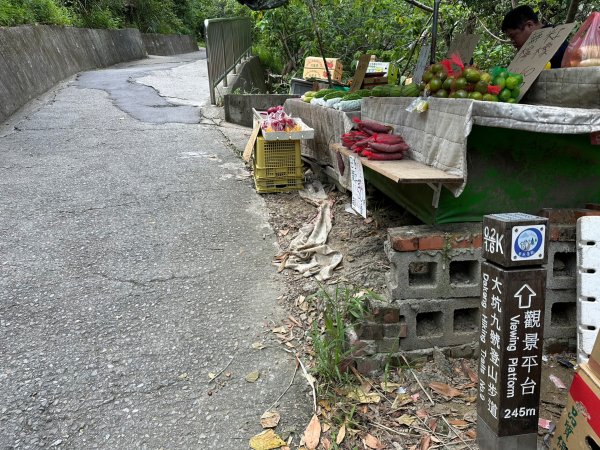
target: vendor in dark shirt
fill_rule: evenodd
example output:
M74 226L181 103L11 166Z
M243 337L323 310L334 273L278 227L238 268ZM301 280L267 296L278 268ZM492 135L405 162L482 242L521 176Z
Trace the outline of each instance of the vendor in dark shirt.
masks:
M514 47L518 50L525 44L531 34L536 30L543 28L551 27L551 25L543 25L538 19L538 15L529 6L523 5L509 11L505 16L501 26L502 30L512 43ZM551 68L560 68L564 54L568 46L568 42L566 40L550 60Z

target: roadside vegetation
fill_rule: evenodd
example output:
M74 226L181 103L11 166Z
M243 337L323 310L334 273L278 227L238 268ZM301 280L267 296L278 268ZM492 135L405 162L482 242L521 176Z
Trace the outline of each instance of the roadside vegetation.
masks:
M247 16L254 24L254 51L271 73L285 80L292 76L301 76L304 58L320 54L316 31L320 34L325 56L342 58L347 77L353 73L353 62L363 53L375 54L379 60L395 62L403 73L414 67L421 46L430 43L433 0L290 0L286 6L264 11L253 11L233 0L4 0L0 4L0 26L14 26L33 23L54 25L99 28L137 27L141 32L195 34L200 42L204 37L204 20L210 18ZM506 65L513 57L513 50L500 31L500 24L505 13L517 4L529 4L538 11L543 21L558 24L573 20L581 22L593 11L600 9L600 0L581 1L543 0L442 0L439 19L438 44L440 55L444 54L452 40L462 32L474 33L482 37L474 54L474 63L484 69L497 65Z

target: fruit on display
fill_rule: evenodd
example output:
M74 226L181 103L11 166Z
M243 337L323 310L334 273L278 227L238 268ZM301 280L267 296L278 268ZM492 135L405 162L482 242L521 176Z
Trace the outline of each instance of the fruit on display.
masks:
M562 61L562 67L587 67L600 66L600 12L596 11L591 13L589 17L584 21L579 29L571 39Z
M433 64L424 72L423 79L423 92L437 98L448 98L469 99L477 101L484 101L517 103L520 93L520 88L523 83L523 75L510 73L504 68L495 68L488 72L480 70L473 66L464 67L462 63L451 66L455 61L446 60L439 63Z
M262 130L266 132L287 132L302 131L302 127L300 123L296 122L296 120L285 113L283 106L276 106L268 108L266 115L261 124Z
M307 91L301 96L301 100L302 100L305 102L310 103L314 97L316 93L316 91Z

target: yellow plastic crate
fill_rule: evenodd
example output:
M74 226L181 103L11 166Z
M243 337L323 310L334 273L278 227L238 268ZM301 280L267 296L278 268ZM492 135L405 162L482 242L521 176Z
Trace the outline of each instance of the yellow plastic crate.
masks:
M300 190L304 188L303 177L273 178L260 179L255 176L254 178L256 189L258 193L267 193L288 192L296 190Z
M256 143L254 160L256 167L263 169L280 168L297 168L302 166L300 140L288 140L268 141L259 136Z
M254 164L254 176L259 179L277 178L278 179L288 178L292 177L297 178L303 176L303 166L289 167L284 166L280 167L260 167Z

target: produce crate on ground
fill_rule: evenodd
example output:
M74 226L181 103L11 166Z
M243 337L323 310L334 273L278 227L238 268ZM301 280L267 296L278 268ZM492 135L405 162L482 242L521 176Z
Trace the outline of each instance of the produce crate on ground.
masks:
M286 192L303 188L303 173L300 142L299 140L288 140L270 141L258 136L256 143L254 161L254 177L256 188L258 193L279 192Z

